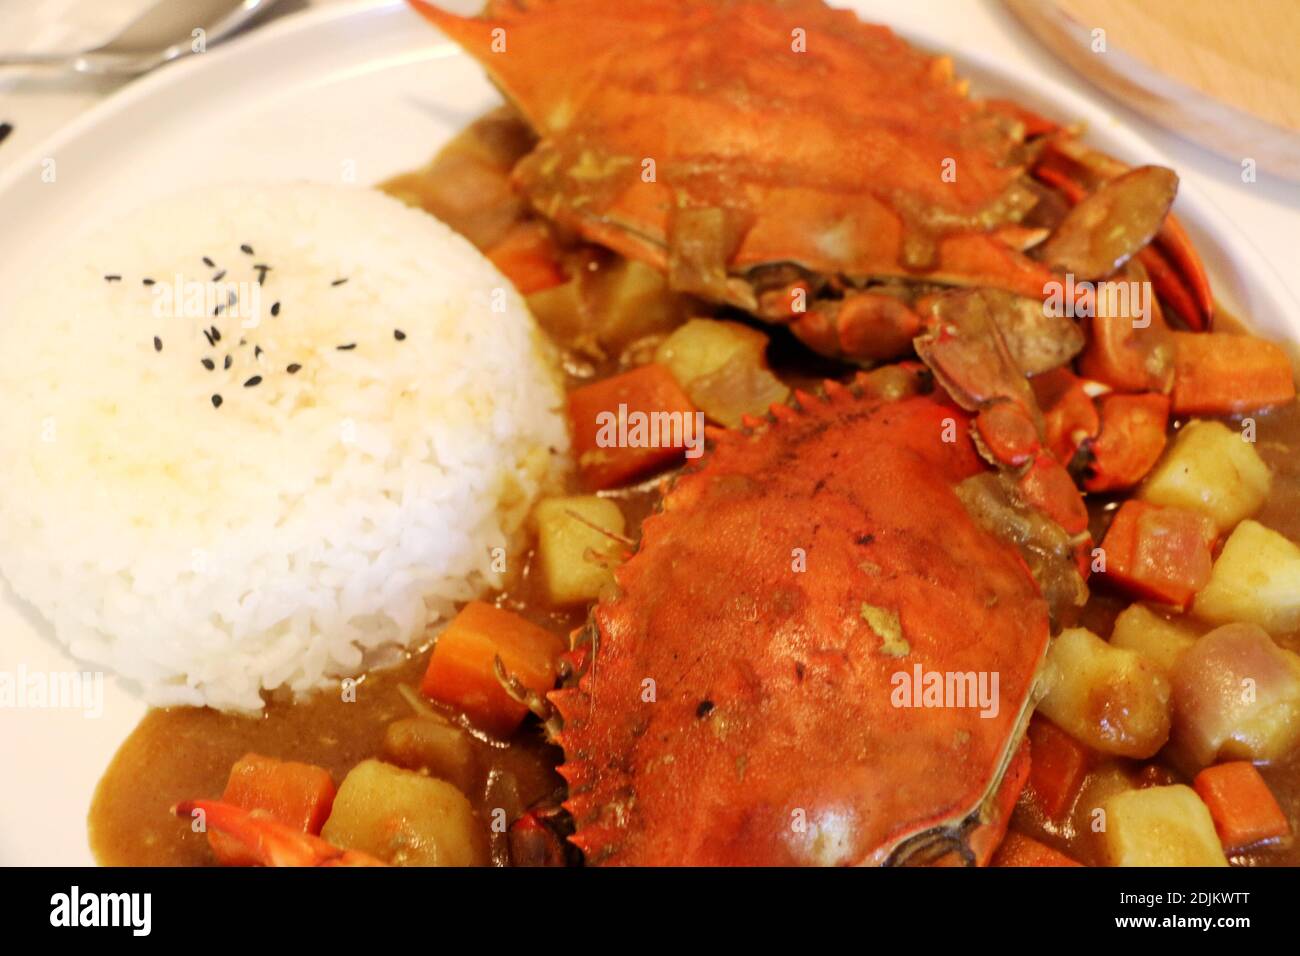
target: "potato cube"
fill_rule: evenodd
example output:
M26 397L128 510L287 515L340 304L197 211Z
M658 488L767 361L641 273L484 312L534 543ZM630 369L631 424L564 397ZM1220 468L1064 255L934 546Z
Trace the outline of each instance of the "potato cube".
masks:
M479 771L473 741L467 732L441 719L421 716L399 719L386 726L383 744L383 754L390 762L407 769L425 772L452 783L465 792L473 791L479 782Z
M766 335L743 324L709 319L691 319L661 343L656 352L655 361L667 366L695 405L709 418L728 427L740 426L743 415L764 416L772 404L785 402L790 390L769 371L765 357L768 340Z
M538 530L538 557L550 601L557 605L579 604L595 600L613 580L612 569L621 559L625 546L614 536L621 536L625 529L624 517L616 502L595 496L572 496L546 499L537 504L535 514Z
M1143 604L1133 604L1116 618L1109 643L1114 647L1135 651L1154 663L1167 678L1180 655L1195 643L1197 635L1195 630L1181 621L1166 618L1152 611Z
M1148 477L1139 494L1140 498L1154 504L1185 508L1201 512L1212 518L1222 533L1258 510L1268 495L1271 483L1271 473L1252 443L1245 441L1240 433L1217 421L1193 420L1184 425L1169 448Z
M362 851L391 864L409 866L479 866L488 863L486 827L476 817L469 801L461 791L448 782L371 759L357 764L344 778L321 836L338 847Z
M1273 635L1282 634L1300 629L1300 548L1284 536L1252 520L1243 520L1229 537L1213 567L1209 581L1193 601L1193 612L1208 623L1248 622L1257 624Z
M1103 844L1108 861L1115 866L1228 866L1227 861L1208 810L1193 789L1182 784L1127 791L1111 796L1104 801L1105 821Z
M1170 684L1156 665L1137 652L1111 646L1084 628L1064 630L1054 641L1048 653L1046 677L1048 692L1038 706L1043 715L1083 744L1103 753L1142 758L1153 756L1167 740L1170 726Z

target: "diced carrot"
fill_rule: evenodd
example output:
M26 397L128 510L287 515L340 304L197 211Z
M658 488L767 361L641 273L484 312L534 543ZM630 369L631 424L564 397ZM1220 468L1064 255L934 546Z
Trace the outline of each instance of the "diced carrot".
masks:
M1221 333L1174 333L1177 351L1173 394L1173 410L1175 414L1231 414L1258 410L1286 403L1294 399L1296 395L1292 369L1287 354L1276 344L1252 336Z
M1090 750L1041 715L1036 715L1031 721L1028 732L1031 749L1031 763L1029 785L1039 806L1049 819L1058 819L1072 807L1079 792L1088 769Z
M1168 417L1170 402L1166 396L1151 392L1140 394L1106 394L1098 400L1100 427L1097 437L1090 445L1092 460L1089 473L1082 483L1089 492L1113 491L1134 486L1154 467L1166 445Z
M1094 402L1084 387L1084 381L1063 367L1037 375L1030 380L1043 417L1047 448L1062 465L1069 465L1081 444L1096 437L1100 429L1100 419Z
M487 256L511 281L522 295L526 295L563 284L566 280L556 248L544 223L532 219L514 224L501 240L487 251Z
M698 432L694 406L665 366L653 363L569 392L568 405L579 471L590 490L598 490L617 486L680 458L690 443L704 441Z
M1209 579L1212 566L1211 550L1218 534L1214 523L1208 516L1182 508L1157 506L1129 499L1117 511L1103 539L1101 547L1105 558L1105 574L1112 583L1136 597L1167 603L1184 608Z
M222 801L247 810L263 810L279 823L313 835L319 835L333 804L336 788L329 773L321 767L293 761L284 761L249 752L232 766ZM236 841L214 830L209 830L209 842L220 863L229 866L254 866L259 861Z
M1287 818L1255 766L1248 761L1236 761L1208 767L1194 778L1193 787L1209 809L1221 842L1227 851L1239 850L1262 841L1284 837L1291 833Z
M506 672L534 693L544 694L554 687L558 659L566 648L563 639L513 613L477 600L466 605L438 637L420 688L424 695L462 711L474 725L504 738L514 732L529 710L510 696L497 678L494 663L499 656Z
M1079 373L1085 377L1095 379L1121 391L1143 392L1148 391L1167 393L1174 380L1175 346L1168 329L1153 320L1145 327L1135 326L1134 319L1129 315L1111 316L1096 315L1090 321L1088 343L1078 362Z
M1011 831L1006 836L990 864L995 867L1076 867L1083 866L1079 862L1039 841L1018 832Z

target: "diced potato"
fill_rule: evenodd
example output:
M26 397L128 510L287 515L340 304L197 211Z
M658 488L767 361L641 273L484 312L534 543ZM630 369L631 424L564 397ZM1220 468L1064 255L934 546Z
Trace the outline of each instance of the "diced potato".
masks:
M620 560L624 547L613 535L622 535L625 529L624 516L615 501L594 496L572 496L546 499L538 503L535 511L538 533L538 555L549 598L556 605L577 604L595 600L613 580L612 569Z
M1111 796L1102 804L1106 814L1103 843L1108 861L1115 866L1228 866L1227 861L1208 810L1193 789L1182 784L1129 791Z
M1282 649L1257 625L1233 623L1209 632L1182 654L1172 673L1173 715L1171 753L1189 773L1220 760L1275 760L1289 753L1300 743L1300 656Z
M527 304L543 329L560 344L595 357L616 355L639 339L654 335L665 335L682 322L686 314L687 300L667 288L666 278L657 270L636 260L618 259L593 271L582 271L570 281L533 292L526 297Z
M363 851L390 864L409 866L479 866L488 863L486 831L464 794L448 782L371 759L357 764L343 781L322 832L324 838L338 847Z
M1252 443L1245 441L1240 433L1217 421L1193 420L1184 425L1141 489L1139 497L1154 504L1186 508L1210 515L1221 532L1231 529L1237 522L1255 513L1267 497L1271 483L1271 473Z
M1193 612L1208 623L1248 622L1257 624L1273 635L1300 630L1300 548L1281 534L1251 520L1243 520L1229 537L1213 567L1210 580L1194 599Z
M648 335L665 333L677 326L685 316L686 300L669 289L666 277L657 269L634 259L619 258L611 265L599 271L591 281L592 312L601 320L596 336L602 346L615 354L634 341Z
M1135 651L1154 663L1167 678L1180 655L1195 643L1197 634L1191 627L1181 622L1163 617L1141 604L1133 604L1116 618L1109 644L1114 647Z
M467 732L443 720L424 716L399 719L389 724L386 729L383 744L383 755L391 762L406 769L425 772L452 783L465 793L473 791L479 781L479 772L473 742Z
M1072 810L1071 815L1074 831L1093 841L1101 835L1099 828L1104 821L1104 815L1101 811L1106 801L1113 795L1136 789L1136 785L1130 773L1118 758L1109 758L1089 771Z
M656 351L655 361L667 366L693 402L711 419L728 427L738 427L744 415L760 416L767 413L771 404L785 402L790 390L769 371L765 357L768 338L763 333L742 324L708 319L691 319L663 341Z
M1063 631L1054 641L1047 658L1047 693L1038 708L1051 721L1084 744L1104 753L1140 758L1153 756L1167 740L1170 726L1170 685L1156 665L1137 652L1111 646L1086 629L1074 628Z

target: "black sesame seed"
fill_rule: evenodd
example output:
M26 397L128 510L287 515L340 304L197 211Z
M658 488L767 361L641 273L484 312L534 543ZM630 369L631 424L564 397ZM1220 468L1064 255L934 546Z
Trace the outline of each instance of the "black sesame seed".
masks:
M224 278L227 273L224 269L216 273L213 277L211 281L216 282L220 282Z
M250 378L244 382L244 388L254 387L262 382L262 377L259 375Z
M142 284L147 287L152 286L156 283L152 278L145 278L142 280Z
M246 346L247 342L245 338L240 338L238 344L241 347Z
M204 329L203 333L208 342L210 347L215 345L215 341L210 331Z
M205 358L201 360L202 365L208 370L211 371L215 369L215 363L210 358Z
M223 400L220 394L214 394L211 398L212 403L214 408L218 408L222 405Z
M337 350L343 351L352 350L356 348L356 343L350 343L337 346Z
M8 122L0 123L0 142L3 142L12 132L14 128L12 124Z
M406 339L406 335L403 331L399 329L394 329L394 338L398 341L402 341Z
M298 363L294 363L287 366L286 370L288 374L296 374L300 370L302 366Z
M153 341L154 347L156 352L161 352L162 348L162 342L160 337L154 336Z
M255 346L254 352L255 358L260 358L263 351L260 346Z
M276 301L272 306L270 310L270 314L274 317L279 315L280 309L280 302Z
M224 357L223 368L227 370L231 368L232 364L232 357L228 354Z
M216 342L221 340L221 334L215 325L210 328L212 339Z
M211 268L215 267L215 262L209 257L205 256L201 258L203 262L207 267Z
M263 264L257 264L253 267L258 273L258 277L257 281L259 285L263 284L266 276L267 272L271 271L271 267Z
M331 284L334 287L340 286L349 280L346 278L341 278L333 281Z
M121 280L121 276L117 274L111 274L103 276L106 282L115 282Z
M214 307L213 316L216 317L221 314L225 307L224 305L219 303Z
M248 255L253 255L254 251L250 244L242 244L240 248L242 252Z

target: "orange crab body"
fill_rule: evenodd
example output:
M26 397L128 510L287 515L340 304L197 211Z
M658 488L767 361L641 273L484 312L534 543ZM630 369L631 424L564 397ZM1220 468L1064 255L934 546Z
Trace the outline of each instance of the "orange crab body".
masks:
M595 608L595 643L580 682L551 696L565 722L561 736L577 842L591 862L641 865L848 864L900 862L923 850L953 848L1006 807L997 792L1021 741L1036 671L1048 641L1048 610L1020 556L974 523L954 491L955 484L983 468L966 433L963 412L928 397L883 402L831 384L824 399L802 396L800 409L774 408L774 419L749 432L721 432L703 466L677 479L658 514L646 521L639 550L617 573L621 594ZM992 707L946 699L921 705L917 676L956 675L996 688Z
M670 269L677 259L705 251L679 248L678 223L703 210L719 214L708 261L727 273L701 292L746 308L756 305L751 271L775 263L792 263L816 275L859 278L893 276L964 285L990 285L1038 297L1051 272L1021 254L997 227L1013 225L1036 202L1022 180L1024 124L967 97L948 60L917 51L888 30L811 0L702 2L695 0L569 0L522 4L491 1L480 18L461 18L416 0L415 7L476 57L540 136L539 145L515 170L523 190L546 216L613 250Z

